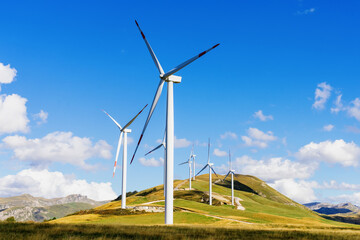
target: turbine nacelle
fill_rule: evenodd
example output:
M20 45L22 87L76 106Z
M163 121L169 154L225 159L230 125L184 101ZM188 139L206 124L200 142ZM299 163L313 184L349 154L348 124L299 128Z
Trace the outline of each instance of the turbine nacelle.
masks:
M182 78L181 76L171 75L167 77L164 77L164 74L160 74L160 78L166 81L167 82L169 82L180 83Z
M132 131L132 130L127 128L120 131L123 131L121 132L127 133L131 133Z

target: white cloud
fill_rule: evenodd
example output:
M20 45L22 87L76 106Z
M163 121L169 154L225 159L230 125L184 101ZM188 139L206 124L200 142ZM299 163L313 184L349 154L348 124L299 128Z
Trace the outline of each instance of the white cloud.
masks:
M274 188L281 193L293 200L300 203L306 203L315 201L317 198L315 195L313 188L317 186L317 183L313 181L309 182L304 180L296 181L293 179L283 179L273 182L275 183L269 184L269 185Z
M237 139L237 135L234 133L230 131L225 132L224 134L220 135L220 138L223 139Z
M329 124L324 126L323 125L323 130L329 132L333 130L334 126L335 125Z
M324 109L324 106L331 94L332 88L330 85L326 84L326 82L321 82L323 83L318 84L317 88L315 91L315 101L312 106L314 108L319 110Z
M213 152L214 155L219 157L223 157L227 156L227 152L225 151L223 151L217 148L215 148Z
M360 192L354 192L356 193L348 194L344 194L336 196L330 197L329 198L330 201L333 202L340 203L351 202L351 203L356 205L360 205Z
M176 137L175 135L174 143L174 147L177 148L183 148L187 147L191 145L191 142L189 141L185 138L180 139L176 138Z
M357 120L360 121L360 99L358 98L357 98L351 102L352 105L347 108L347 113L348 111L349 116L353 117Z
M339 183L334 180L329 181L331 182L323 182L323 184L319 185L318 188L325 189L342 190L359 191L360 191L360 184L351 184L343 182Z
M27 110L26 105L27 99L20 96L16 94L6 95L2 94L4 95L0 95L0 134L8 133L21 132L29 132L28 124L29 120L27 117Z
M357 166L359 162L360 158L360 148L353 142L348 143L341 139L340 140L336 140L332 142L328 141L317 143L312 142L300 148L296 155L300 159L308 162L321 161L331 163L338 163L344 166Z
M271 115L266 116L266 115L263 114L262 110L258 110L260 111L255 112L253 116L255 117L253 118L257 118L261 120L262 121L264 121L273 120L273 116Z
M345 109L342 102L342 94L339 94L336 99L334 103L335 105L335 107L331 108L331 113L335 113L336 114L341 111L344 110L345 110Z
M33 115L33 118L36 120L38 120L37 123L39 125L47 122L48 114L48 113L42 110L38 113Z
M233 168L238 172L246 174L253 175L265 181L271 181L283 179L288 178L292 178L305 179L310 177L317 166L313 164L303 164L298 162L290 161L289 159L279 158L272 158L265 160L255 160L248 156L244 155L244 156L236 158L236 160L233 164Z
M1 90L1 84L7 84L11 83L14 79L17 73L16 69L10 67L10 64L6 65L5 65L2 63L0 63L0 92Z
M164 163L164 159L160 157L159 161L154 158L147 159L143 157L142 156L139 160L141 164L145 166L156 167L162 166Z
M28 139L26 137L17 135L5 137L3 140L5 147L12 149L14 153L13 157L22 161L26 161L30 162L32 166L44 167L53 162L59 162L79 166L85 169L90 169L94 167L93 165L88 165L85 161L91 158L98 157L108 159L111 157L111 146L103 140L101 140L93 144L89 138L82 138L75 136L70 132L53 132L42 138Z
M265 133L260 130L256 128L249 128L247 132L248 132L248 136L243 136L241 137L244 142L246 146L253 146L262 148L266 148L268 146L268 142L269 142L273 141L277 139L277 137L273 135L274 134L270 131L269 131L266 133Z
M295 14L300 15L306 15L314 13L316 9L314 8L308 8L310 9L306 9L302 11L297 11L297 13Z
M67 176L60 172L50 172L45 169L41 170L35 169L27 169L21 171L15 175L10 175L0 178L0 196L3 197L15 196L26 193L38 197L51 198L64 197L73 194L80 194L85 195L94 200L111 200L116 198L117 196L113 190L110 182L88 182L85 180L76 179L72 176Z

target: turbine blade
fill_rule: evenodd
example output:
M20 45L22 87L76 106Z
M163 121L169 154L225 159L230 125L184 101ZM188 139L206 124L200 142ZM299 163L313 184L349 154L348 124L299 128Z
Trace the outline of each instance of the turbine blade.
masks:
M190 162L188 161L178 164L181 165L183 165Z
M120 134L120 135L117 149L115 161L114 166L113 173L113 177L114 177L116 169L117 163L118 158L121 146L122 139L123 133L122 131Z
M208 140L208 165L210 161L210 137Z
M155 151L164 145L162 144L159 145L144 155L146 156L151 153Z
M106 114L110 117L110 118L120 129L121 131L122 129L122 128L118 122L112 117L104 110L101 110Z
M164 72L155 54L146 38L139 25L137 21L135 19L135 22L142 36L142 37L144 40L148 49L153 60L156 66L157 67L160 74L164 74Z
M143 109L132 119L130 120L132 121L130 121L126 124L122 130L124 130L131 125L131 124L141 113L147 106L149 104L146 104L144 108L143 106Z
M162 78L160 81L155 95L149 112L141 134L134 152L131 160L130 164L133 162L134 158L140 144L144 134L149 122L154 111L158 101L161 95L162 89L165 81Z
M168 76L172 75L183 68L191 63L205 54L220 45L218 44L215 45L207 50L200 53L186 61L182 63L168 72L163 76L163 78L167 78Z
M218 176L217 174L212 167L210 166L211 169L218 178Z
M229 148L229 159L230 171L232 168L231 155L230 150Z
M198 176L208 165L207 163L195 176Z
M230 173L230 171L229 171L223 180L224 181Z

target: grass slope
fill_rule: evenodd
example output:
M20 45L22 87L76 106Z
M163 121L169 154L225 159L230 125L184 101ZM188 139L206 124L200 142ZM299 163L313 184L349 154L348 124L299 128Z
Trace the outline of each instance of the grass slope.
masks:
M70 239L74 240L87 239L154 239L214 239L218 240L233 239L289 239L298 240L302 239L323 240L339 240L360 239L360 235L357 229L349 228L344 229L317 227L309 229L296 229L287 227L277 228L270 228L266 226L255 226L220 227L204 225L182 226L130 226L95 224L55 224L33 223L18 223L14 224L4 223L0 223L0 239L13 240L21 239L34 240L61 239Z
M234 206L230 205L231 186L229 181L218 181L224 177L212 175L214 183L213 186L213 203L218 206L210 206L206 203L208 200L208 173L198 177L192 184L193 190L180 190L188 187L187 180L181 186L179 190L174 192L174 205L175 209L174 216L174 224L193 224L224 226L236 226L251 225L245 223L250 223L254 227L259 225L271 227L292 226L301 229L312 228L315 226L323 228L346 228L351 227L355 229L360 228L356 225L352 225L333 221L323 218L317 214L281 194L256 177L244 175L235 175L234 179L235 183L235 196L241 199L240 203L246 210L239 210ZM164 220L164 213L145 213L133 215L127 214L116 215L104 214L95 211L89 214L75 215L65 217L51 222L53 223L100 224L135 225L163 224ZM164 207L163 185L147 189L127 198L127 206L139 206L143 205ZM105 204L94 209L98 211L103 210L117 209L121 207L121 201L116 201ZM175 187L185 181L177 180L173 182Z

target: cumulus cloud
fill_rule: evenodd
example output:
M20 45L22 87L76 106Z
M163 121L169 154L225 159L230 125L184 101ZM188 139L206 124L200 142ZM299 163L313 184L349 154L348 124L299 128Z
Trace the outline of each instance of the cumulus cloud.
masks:
M337 181L333 180L332 180L328 182L326 182L326 181L319 185L318 188L325 189L342 190L359 191L360 191L360 184L351 184L343 182L339 183Z
M342 102L342 94L339 94L336 99L334 103L335 107L332 107L331 109L331 113L335 113L336 114L341 111L345 110L345 109Z
M139 160L142 165L152 167L158 167L163 165L164 163L164 159L160 157L159 161L154 158L147 159L143 157L142 156Z
M358 98L356 98L348 104L346 104L344 105L342 101L342 94L338 95L334 103L335 106L331 108L331 113L335 113L336 114L340 112L341 111L345 111L349 116L354 118L359 121L360 121L360 99Z
M269 131L266 133L256 128L249 128L247 132L248 134L248 136L243 136L241 137L244 142L246 146L253 146L262 148L266 148L268 146L268 142L274 141L278 138L270 131Z
M191 142L185 138L180 139L176 138L176 137L175 135L174 143L174 147L177 148L183 148L187 147L191 145Z
M335 125L329 124L324 126L323 125L323 130L329 132L333 130L334 126Z
M312 142L300 148L296 155L299 159L305 161L310 162L319 161L331 163L338 163L344 166L357 166L359 162L360 158L360 148L353 142L348 143L341 139L340 140L330 141L326 141L318 143Z
M47 122L48 114L48 113L42 110L38 113L33 115L33 117L36 121L37 119L37 124L40 125Z
M29 120L27 117L27 110L26 105L27 99L20 96L16 94L6 95L2 94L4 95L0 95L0 134L9 133L20 132L24 132L24 133L29 131L28 124Z
M227 152L225 151L223 151L217 148L215 148L213 152L214 155L219 157L223 157L227 156Z
M236 158L236 160L233 164L233 168L238 172L242 173L256 176L265 181L273 181L282 179L291 178L305 179L310 177L317 166L314 164L305 164L298 162L293 161L279 157L277 158L272 158L265 160L255 160L248 156L244 155L244 156Z
M10 67L10 64L6 65L5 65L2 63L0 63L0 92L1 90L1 84L8 84L14 81L15 77L17 73L16 69Z
M349 116L353 117L357 120L360 121L360 99L358 98L356 98L356 99L352 101L350 106L347 109L347 113L348 111Z
M2 140L5 146L13 151L13 157L22 161L30 162L32 166L45 167L51 163L56 162L71 164L86 169L90 169L95 167L84 162L91 158L98 157L108 159L111 157L111 146L103 140L101 140L93 144L90 139L85 137L83 138L75 136L70 132L53 132L42 138L27 139L25 136L18 136L18 135L6 137Z
M27 169L21 171L15 175L10 175L0 178L0 197L6 197L15 196L26 193L38 197L52 198L63 197L73 194L80 194L85 195L94 200L111 200L116 198L117 196L113 190L110 182L87 182L86 180L76 179L72 176L67 176L60 172L50 172L45 169L41 170L37 169Z
M234 133L230 131L225 132L224 134L220 135L220 138L223 139L237 139L237 135Z
M262 110L258 110L260 111L255 112L253 116L255 117L253 118L258 118L259 120L264 121L273 120L273 116L271 115L266 116L266 115L263 114Z
M360 192L354 192L356 193L348 194L343 194L336 196L331 197L327 198L332 202L341 203L347 202L351 202L351 203L356 205L360 205Z
M325 105L331 94L332 88L330 85L326 84L326 82L321 82L323 83L318 84L316 89L315 92L315 101L312 106L314 108L318 110L320 110L324 109Z
M317 186L317 183L314 181L303 181L305 180L296 181L293 179L283 179L273 182L275 183L269 184L269 185L274 188L281 193L297 202L302 203L306 203L315 201L317 198L315 195L313 188Z

